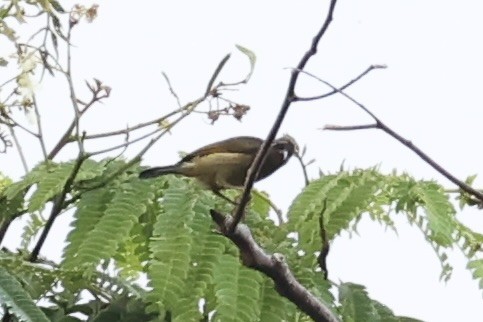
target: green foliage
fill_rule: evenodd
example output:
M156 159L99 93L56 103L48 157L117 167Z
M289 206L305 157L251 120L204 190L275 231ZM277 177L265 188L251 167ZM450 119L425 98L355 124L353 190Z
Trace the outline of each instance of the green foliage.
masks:
M80 230L76 230L71 233L68 238L69 244L64 253L64 264L67 269L81 266L85 268L93 268L103 259L108 259L113 256L118 248L119 244L126 240L130 231L139 218L146 210L146 205L152 196L148 189L148 184L143 181L135 180L118 185L113 193L106 189L86 193L90 198L79 206L76 216L80 222ZM91 201L98 201L95 204Z
M351 283L342 283L339 288L339 300L341 304L341 312L345 322L395 322L412 321L416 322L420 320L405 317L395 316L389 308L383 304L370 298L364 286Z
M276 292L269 278L240 264L238 249L224 237L216 233L209 212L211 208L229 212L232 207L187 179L169 175L155 180L138 180L136 169L124 171L126 164L123 160L103 160L98 162L88 159L83 162L70 187L65 185L73 174L75 162L40 164L20 181L13 184L7 181L0 193L0 203L7 206L2 214L5 219L21 211L31 214L23 236L24 250L44 223L35 211L43 209L65 191L74 202L65 204L64 209L72 204L75 211L61 265L45 267L32 266L19 254L11 254L1 260L3 264L29 300L43 298L51 305L43 310L51 321L73 321L70 312L81 312L95 321L163 320L168 321L310 321L295 306ZM363 286L347 283L339 285L324 279L317 260L324 236L326 241L333 240L343 232L355 230L360 219L365 216L380 224L394 228L391 216L403 215L424 234L442 262L444 278L448 278L451 268L444 250L458 244L469 259L468 267L483 286L483 264L480 257L483 236L460 223L455 216L454 207L440 185L430 181L418 181L406 175L384 175L372 169L326 175L311 182L295 199L289 210L287 222L277 226L270 218L270 206L267 194L254 193L245 220L258 243L267 251L282 253L297 279L344 321L408 321L412 319L395 316L389 308L370 298ZM109 304L100 306L98 300L79 303L87 289ZM148 278L149 292L133 282L143 276ZM238 191L227 191L230 197L236 199ZM63 286L61 291L52 292L53 285Z
M289 301L282 297L275 291L273 282L265 278L260 290L260 314L259 321L273 322L286 321L291 312L295 311L295 306L289 302Z
M21 284L6 270L2 267L0 267L0 302L8 307L11 313L15 315L20 321L45 322L49 321L45 315L35 304L27 292L23 289Z
M473 260L468 263L468 268L472 271L473 275L473 278L479 280L479 288L482 289L483 289L483 259L475 259L477 260Z
M153 302L162 303L162 307L169 309L175 308L178 300L186 287L185 283L190 264L190 254L193 240L191 234L192 230L191 225L194 215L193 207L194 203L194 199L183 187L183 182L177 182L173 180L163 196L163 212L159 215L153 231L153 239L150 244L150 248L153 258L149 271L151 282L153 289L151 296Z
M216 311L214 321L256 321L260 313L260 291L262 279L260 273L241 266L237 258L227 255L223 255L214 273L215 291L217 302L215 309Z
M289 210L288 215L289 220L288 225L290 230L298 232L300 247L306 251L312 253L320 249L321 241L321 227L324 227L327 239L331 240L343 230L348 228L350 223L363 214L374 200L374 196L381 186L383 179L376 171L357 171L353 173L342 172L336 175L329 175L312 182L297 196Z

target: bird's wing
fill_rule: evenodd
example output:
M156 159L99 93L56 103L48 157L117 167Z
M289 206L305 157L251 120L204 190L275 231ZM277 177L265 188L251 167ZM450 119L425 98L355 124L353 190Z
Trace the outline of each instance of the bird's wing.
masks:
M254 137L242 136L240 137L236 137L213 143L200 148L196 150L182 158L181 163L189 161L197 157L200 157L216 153L230 153L251 154L255 155L264 140Z

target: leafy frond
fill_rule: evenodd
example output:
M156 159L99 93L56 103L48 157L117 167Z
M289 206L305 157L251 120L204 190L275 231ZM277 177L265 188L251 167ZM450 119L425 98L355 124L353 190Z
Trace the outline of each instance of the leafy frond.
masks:
M260 273L240 265L239 259L230 255L223 255L220 260L219 264L216 268L214 273L216 304L214 321L256 321L261 311L260 295L262 280Z
M185 283L190 264L190 253L193 243L192 230L189 225L193 219L194 213L193 209L194 201L194 197L187 190L188 185L184 181L177 179L172 179L169 186L164 192L162 200L163 212L159 214L153 232L153 238L150 244L153 259L148 272L150 279L150 285L154 288L149 295L150 302L160 304L162 308L166 308L170 309L175 308L179 297L183 294L186 287Z
M419 185L418 191L426 213L430 231L430 239L438 243L438 245L446 247L452 245L454 240L452 236L456 227L454 219L455 212L454 208L441 186L431 182L424 182Z
M259 321L274 322L287 321L289 314L295 310L295 306L287 300L281 296L275 291L273 282L269 278L263 277L263 283L261 288L260 301L261 305Z
M376 309L372 301L369 297L366 290L363 286L351 283L342 283L339 288L339 300L342 306L341 309L343 318L348 321L360 322L379 321L379 317Z
M370 298L364 286L352 283L342 283L339 287L339 301L341 304L341 311L344 321L363 322L407 322L411 321L416 322L421 321L407 317L397 316L385 305L377 301Z
M33 212L42 208L46 202L50 200L59 193L61 192L73 169L73 163L63 163L61 164L55 164L50 167L48 171L43 174L41 178L37 183L37 188L30 198L28 204L28 211Z
M192 246L190 250L190 264L185 285L189 285L180 296L177 306L172 310L173 320L178 322L200 320L202 314L207 315L206 309L200 313L199 302L202 298L206 303L213 286L213 275L220 258L224 251L227 240L220 235L213 232L212 227L212 222L209 216L209 210L213 208L215 201L207 192L201 191L194 191L197 198L193 207L194 215L191 222L186 222L191 230L192 242Z
M137 179L130 182L123 183L115 187L112 197L109 203L105 204L101 202L109 199L111 192L102 190L89 192L83 195L82 199L87 198L85 202L80 203L76 216L77 220L73 224L75 228L68 237L69 244L64 253L64 263L68 269L81 266L94 268L102 259L108 259L114 255L120 243L127 239L130 231L140 215L145 212L146 206L153 197L146 183ZM91 198L98 202L90 205L89 200L93 201ZM85 219L80 216L86 216Z
M298 195L289 210L288 215L289 220L288 227L293 231L297 231L299 236L299 241L302 248L309 252L313 252L319 249L321 244L320 231L321 222L322 222L328 239L333 239L343 229L347 228L350 222L366 211L374 196L382 184L381 176L371 169L366 171L357 171L352 174L345 172L341 172L336 175L328 175L312 182Z
M0 302L9 307L11 313L15 315L20 321L44 322L48 322L49 320L45 315L35 304L28 293L23 289L21 284L6 270L2 267L0 267Z
M87 235L91 233L99 222L112 199L113 193L108 189L100 189L98 190L90 191L83 194L77 205L77 209L74 215L74 220L71 225L73 229L70 232L67 237L67 245L64 249L63 256L63 262L66 268L75 267L79 261L77 258L79 257L79 250L85 241Z
M43 228L45 224L45 220L38 214L35 213L30 215L26 224L23 228L23 230L21 244L22 249L26 250L27 251L30 244L34 239L39 231Z
M468 258L472 258L477 253L483 251L483 234L478 233L458 222L456 224L456 240L462 241L461 247L463 251Z
M25 175L23 179L8 186L4 191L4 195L10 200L14 198L20 194L25 194L29 187L39 182L43 177L49 173L50 169L56 166L53 162L45 162L38 165L27 174Z
M479 280L479 288L483 290L483 259L477 259L469 262L467 266L472 272L473 276L474 279Z

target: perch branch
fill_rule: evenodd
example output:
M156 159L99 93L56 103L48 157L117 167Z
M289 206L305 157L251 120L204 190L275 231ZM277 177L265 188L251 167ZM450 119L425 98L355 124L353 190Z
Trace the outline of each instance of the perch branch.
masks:
M331 0L326 18L322 26L313 39L310 48L303 56L297 66L296 70L292 70L286 94L278 115L266 139L260 148L253 162L248 171L241 200L236 208L231 230L234 231L237 225L241 220L243 216L250 197L250 193L255 180L266 157L268 150L276 135L292 102L296 101L295 88L300 72L306 65L310 58L316 54L318 45L320 40L327 30L332 20L333 14L337 0Z
M255 241L248 227L244 224L233 225L233 217L223 215L214 210L210 211L213 220L218 226L221 233L232 241L239 249L242 262L245 266L261 272L273 280L277 292L282 296L294 303L298 308L309 316L315 321L322 322L337 322L339 320L329 308L315 296L308 291L294 276L284 258L282 254L269 254L262 249Z

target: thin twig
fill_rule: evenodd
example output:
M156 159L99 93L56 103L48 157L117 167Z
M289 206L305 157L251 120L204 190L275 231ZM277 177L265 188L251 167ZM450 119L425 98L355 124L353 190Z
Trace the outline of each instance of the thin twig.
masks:
M40 144L44 158L44 160L47 160L47 153L44 140L42 127L41 122L41 118L38 106L36 101L35 94L33 97L34 112L35 111L38 135L37 137L40 143Z
M210 95L213 88L214 83L219 75L224 66L231 56L230 54L227 54L220 62L215 70L215 71L209 81L207 87L205 91L204 96L206 98Z
M13 139L20 157L25 173L28 173L29 170L27 162L21 146L19 141L13 128L14 127L9 127L9 130L11 135Z
M388 67L385 65L371 65L364 71L355 78L350 81L338 89L340 90L344 90L357 82L366 75L373 70L378 69L383 69ZM337 90L333 90L329 92L321 95L310 97L301 97L297 96L296 101L310 101L322 99L335 94L339 92Z
M83 142L80 136L80 123L81 111L78 104L77 96L76 96L73 82L72 77L71 51L71 47L69 44L67 47L67 64L66 77L68 82L71 100L74 110L75 132L75 136L78 144L79 150L83 152L84 150ZM72 26L70 23L69 26L67 36L67 42L70 43L72 30Z
M370 125L362 125L345 127L351 130L363 129L367 129L376 128L382 130L394 138L415 153L428 164L445 177L467 193L474 196L483 202L483 193L474 188L457 178L432 159L425 153L411 142L400 135L385 124L373 113L361 103L350 96L341 90L337 89L335 86L311 73L301 70L298 71L314 78L335 90L340 94L345 97L358 106L374 119L376 126ZM330 126L328 129L332 130L334 126ZM337 130L341 130L343 128L339 126Z
M16 121L9 115L5 115L4 117L4 121L3 119L0 119L0 123L3 124L4 124L9 127L14 127L14 126L18 127L31 135L38 138L38 133L33 132Z
M154 130L137 138L130 141L127 141L121 144L104 149L93 152L88 153L89 157L93 156L113 151L119 149L123 148L127 148L130 145L140 141L146 138L151 136L160 131L160 128L158 128Z
M297 66L296 70L292 70L286 94L278 115L266 139L260 148L253 162L248 171L244 186L242 197L235 211L233 223L231 230L233 231L242 218L249 200L250 192L253 187L254 182L266 157L269 148L275 138L280 127L290 106L296 99L296 97L294 93L296 84L300 73L299 71L303 69L311 57L315 55L317 51L317 47L320 40L327 30L332 20L333 14L337 0L331 0L327 15L321 28L313 39L310 48L303 56Z
M357 130L368 129L377 129L379 125L375 124L367 124L365 125L346 126L332 125L326 125L322 128L320 128L324 130L343 131Z
M305 186L308 186L310 182L309 179L306 167L307 167L308 164L305 164L303 158L305 151L305 146L302 153L298 153L298 152L294 154L301 166L304 178ZM310 161L309 164L311 163Z
M179 97L176 92L175 92L167 75L165 72L162 72L162 74L166 81L170 92L176 100L177 102L178 107L181 108L181 105Z
M174 115L182 112L186 110L186 106L175 110L163 116L151 121L140 123L134 126L125 128L124 129L101 133L96 134L86 135L85 139L96 139L114 136L119 135L124 135L136 130L141 129L148 126L161 123L170 117Z
M210 88L210 90L205 92L203 96L185 105L182 110L182 114L177 119L170 123L168 127L158 135L150 140L150 142L133 158L123 166L115 171L102 182L83 190L83 192L89 191L105 186L109 182L141 160L142 156L162 137L167 133L176 125L186 117L191 114L194 109L201 103L207 99L211 94L211 89L223 67L226 63L230 56L226 55L220 62L217 66L215 70L208 83L207 88ZM81 192L67 201L69 205L74 202L82 196Z
M268 197L263 193L257 190L253 190L252 192L257 196L268 204L276 214L278 220L278 224L280 225L284 222L282 210L275 205L269 197Z

